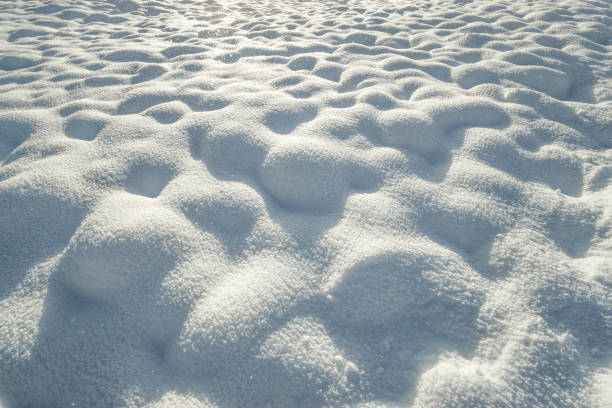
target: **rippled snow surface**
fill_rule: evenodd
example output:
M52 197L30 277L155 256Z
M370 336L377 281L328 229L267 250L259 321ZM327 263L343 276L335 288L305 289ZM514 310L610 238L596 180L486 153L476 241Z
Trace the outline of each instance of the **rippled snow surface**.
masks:
M612 5L609 1L448 0L386 1L86 0L76 1L2 0L0 4L0 404L4 407L263 407L611 407L612 401Z

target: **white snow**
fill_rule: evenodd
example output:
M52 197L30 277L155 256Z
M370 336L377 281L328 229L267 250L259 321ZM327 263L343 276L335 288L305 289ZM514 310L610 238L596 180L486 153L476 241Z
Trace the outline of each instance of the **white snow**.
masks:
M0 403L1 407L267 407L611 407L612 399L612 3L608 0L349 0L345 1L131 0L0 0Z

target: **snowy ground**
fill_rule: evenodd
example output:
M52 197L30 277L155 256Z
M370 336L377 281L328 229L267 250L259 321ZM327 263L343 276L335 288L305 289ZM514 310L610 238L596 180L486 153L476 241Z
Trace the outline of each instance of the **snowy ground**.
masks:
M528 407L611 407L612 401L612 5L610 1L449 0L393 1L80 0L70 1L1 0L0 11L0 406L5 407Z

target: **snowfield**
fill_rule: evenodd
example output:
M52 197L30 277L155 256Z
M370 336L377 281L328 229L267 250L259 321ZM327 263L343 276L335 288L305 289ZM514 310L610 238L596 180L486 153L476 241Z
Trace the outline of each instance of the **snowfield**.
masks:
M5 408L122 407L164 408L417 407L612 407L612 3L608 0L349 0L341 1L137 0L0 0L0 406Z

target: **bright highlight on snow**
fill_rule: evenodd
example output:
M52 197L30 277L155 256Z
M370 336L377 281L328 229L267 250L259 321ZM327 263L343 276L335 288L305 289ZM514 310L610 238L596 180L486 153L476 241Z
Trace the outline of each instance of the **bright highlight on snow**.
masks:
M199 408L286 407L611 407L612 401L612 3L607 0L440 0L392 1L0 0L0 404L4 407L195 407Z

